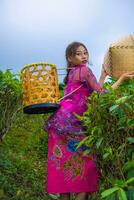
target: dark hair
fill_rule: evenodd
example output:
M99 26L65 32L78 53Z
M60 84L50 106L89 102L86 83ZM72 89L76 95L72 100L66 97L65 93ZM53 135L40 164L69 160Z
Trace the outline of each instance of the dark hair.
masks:
M68 79L68 76L70 71L69 67L73 66L72 65L72 64L68 59L69 57L73 57L74 56L76 51L79 46L83 46L86 50L88 52L87 48L86 47L83 43L77 42L73 42L69 44L66 49L65 54L67 66L67 74L64 79L64 83L66 84Z

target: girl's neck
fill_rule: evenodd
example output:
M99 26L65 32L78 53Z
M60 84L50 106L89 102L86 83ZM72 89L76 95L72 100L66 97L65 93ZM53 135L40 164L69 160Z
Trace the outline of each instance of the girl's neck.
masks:
M72 65L67 68L69 69L73 69L71 68L79 67L86 66L86 64L81 64L79 65Z

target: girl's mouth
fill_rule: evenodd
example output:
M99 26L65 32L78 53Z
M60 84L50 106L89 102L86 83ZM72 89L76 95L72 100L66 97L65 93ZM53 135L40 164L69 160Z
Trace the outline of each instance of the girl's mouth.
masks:
M85 64L87 63L87 60L83 60L82 63Z

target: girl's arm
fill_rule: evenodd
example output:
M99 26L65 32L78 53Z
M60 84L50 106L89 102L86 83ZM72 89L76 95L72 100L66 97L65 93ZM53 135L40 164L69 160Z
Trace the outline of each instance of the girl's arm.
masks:
M86 67L82 67L81 72L81 81L86 83L87 86L92 90L94 90L100 93L100 92L104 91L103 90L101 86L97 81L96 78L93 73L91 69L90 69L85 66Z
M113 88L111 89L116 89L122 84L124 80L132 79L134 76L134 71L126 73L125 73L121 75L117 81L111 86ZM106 77L108 75L103 67L102 68L101 75L99 81L99 82L101 86L102 88L103 86L103 84Z
M122 74L116 82L111 86L113 88L111 89L116 89L122 84L124 80L128 80L134 78L134 71L132 72L130 72Z

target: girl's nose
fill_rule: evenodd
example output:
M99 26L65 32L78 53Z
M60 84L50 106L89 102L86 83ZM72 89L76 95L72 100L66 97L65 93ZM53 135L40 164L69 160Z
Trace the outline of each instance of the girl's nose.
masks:
M82 58L86 58L88 57L84 54L83 53Z

